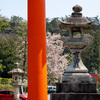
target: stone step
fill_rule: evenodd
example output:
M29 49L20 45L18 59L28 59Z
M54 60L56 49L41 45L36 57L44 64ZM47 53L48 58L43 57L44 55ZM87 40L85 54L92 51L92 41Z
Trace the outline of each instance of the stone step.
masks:
M56 93L74 93L72 92L77 93L97 93L97 87L96 83L56 83Z
M51 99L49 100L100 100L100 93L55 93L51 94L51 98L50 96Z

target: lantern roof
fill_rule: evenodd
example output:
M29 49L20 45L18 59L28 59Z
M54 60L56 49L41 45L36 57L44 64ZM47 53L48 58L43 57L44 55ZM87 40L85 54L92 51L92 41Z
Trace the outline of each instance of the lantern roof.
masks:
M7 73L11 74L24 74L24 71L23 70L19 68L19 63L15 63L15 67L16 65L15 69L12 70Z
M59 23L60 30L61 29L69 30L69 28L81 28L89 30L93 29L93 25L94 26L92 21L89 21L87 18L83 17L82 18L82 13L79 13L82 11L82 7L78 5L76 5L73 7L73 11L74 11L71 16L71 17L68 18L64 21Z
M24 71L22 69L16 68L8 72L10 74L24 74Z

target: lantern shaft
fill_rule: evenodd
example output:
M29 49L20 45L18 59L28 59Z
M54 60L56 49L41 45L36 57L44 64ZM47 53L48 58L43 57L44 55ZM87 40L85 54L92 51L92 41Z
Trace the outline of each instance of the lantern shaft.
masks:
M19 100L19 86L17 87L18 86L14 87L14 100Z

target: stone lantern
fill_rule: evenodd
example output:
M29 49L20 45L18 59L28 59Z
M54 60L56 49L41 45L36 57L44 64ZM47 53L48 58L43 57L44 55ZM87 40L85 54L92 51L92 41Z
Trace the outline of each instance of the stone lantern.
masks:
M15 67L16 65L15 69L12 70L7 73L12 74L12 86L14 86L14 100L19 100L19 87L23 85L23 80L22 79L24 72L23 70L19 68L19 63L15 63Z
M72 17L67 18L64 22L60 22L59 26L61 30L62 29L65 30L69 30L69 39L65 40L64 45L69 48L73 55L73 58L71 63L65 70L65 72L62 79L63 82L91 82L92 80L92 79L88 73L88 70L83 63L80 57L82 55L80 55L83 50L87 47L89 43L85 40L84 35L84 30L89 30L93 29L93 22L88 21L85 17L82 17L82 13L79 13L82 11L82 7L78 5L76 5L73 7L73 11L74 11L71 16ZM75 33L80 34L80 37L74 37L74 35Z
M59 23L59 28L65 30L69 30L69 38L64 39L64 45L69 48L72 53L73 57L72 61L68 67L66 68L62 78L62 83L57 83L56 86L56 93L51 94L51 99L49 100L98 100L100 99L100 95L97 91L96 83L93 83L92 80L91 76L89 75L88 70L83 63L81 59L81 52L87 47L89 43L86 40L84 36L84 30L89 30L93 29L93 22L87 21L89 20L84 17L83 18L81 11L82 11L82 7L78 5L76 5L73 7L73 11L75 11L70 15L72 16L68 18L64 21ZM75 33L80 34L80 36L79 37L75 37L74 34Z

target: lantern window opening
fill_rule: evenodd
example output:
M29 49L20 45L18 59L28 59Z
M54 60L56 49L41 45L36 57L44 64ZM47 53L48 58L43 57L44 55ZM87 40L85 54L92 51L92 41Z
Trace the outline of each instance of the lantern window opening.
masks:
M73 32L72 35L73 33L73 38L80 38L81 37L81 33L79 32Z

